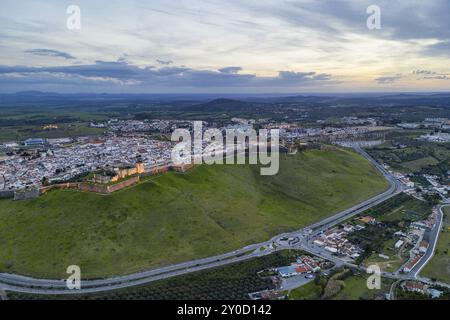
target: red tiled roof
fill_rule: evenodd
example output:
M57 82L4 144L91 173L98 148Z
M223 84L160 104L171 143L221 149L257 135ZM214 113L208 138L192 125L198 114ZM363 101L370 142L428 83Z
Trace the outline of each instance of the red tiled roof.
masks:
M405 287L409 290L417 289L418 290L423 290L425 286L424 284L420 282L408 281L405 283Z

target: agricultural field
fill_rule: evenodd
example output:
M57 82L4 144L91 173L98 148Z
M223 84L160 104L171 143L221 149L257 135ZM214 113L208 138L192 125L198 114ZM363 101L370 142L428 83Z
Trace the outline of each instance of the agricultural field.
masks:
M439 236L436 248L435 254L422 271L420 274L431 279L434 279L448 283L450 283L450 255L449 251L450 245L450 207L447 206L444 210L445 215L444 216L443 226Z
M36 199L23 201L0 200L0 271L49 278L65 277L67 265L80 265L84 278L91 278L125 274L231 251L251 243L264 241L277 234L302 227L329 216L386 190L389 184L363 157L351 151L339 149L324 150L312 150L294 155L280 155L280 172L274 176L260 176L259 166L241 165L198 166L184 174L171 172L147 180L131 188L122 190L108 196L72 190L54 190Z
M404 222L408 223L423 219L431 214L431 207L428 203L404 194L400 194L366 211L365 213L374 216L378 220L382 222L388 222L397 223L401 227L405 226Z
M88 127L90 126L86 123L72 123L66 124L59 125L58 129L43 129L42 126L25 126L0 128L0 142L16 141L20 141L36 137L48 139L55 138L69 137L88 136L102 135L105 131L104 129Z
M98 121L107 119L106 114L81 112L70 108L53 108L47 107L41 108L37 107L29 108L25 108L19 111L15 108L2 107L0 110L0 142L16 141L23 140L34 137L45 138L53 138L98 135L104 133L103 129L89 127L90 121ZM47 125L57 125L58 129L43 129Z

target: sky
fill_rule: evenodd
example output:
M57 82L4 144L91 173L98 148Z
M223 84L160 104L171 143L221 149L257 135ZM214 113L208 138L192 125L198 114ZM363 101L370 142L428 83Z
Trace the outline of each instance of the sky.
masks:
M450 1L446 0L333 0L228 0L181 0L177 1L157 0L126 1L112 0L2 0L0 4L0 93L34 90L70 93L84 92L113 93L300 93L323 92L427 92L450 91ZM368 29L366 20L372 15L366 11L371 4L380 7L380 29ZM67 24L74 16L66 10L72 4L80 8L80 29L69 29Z

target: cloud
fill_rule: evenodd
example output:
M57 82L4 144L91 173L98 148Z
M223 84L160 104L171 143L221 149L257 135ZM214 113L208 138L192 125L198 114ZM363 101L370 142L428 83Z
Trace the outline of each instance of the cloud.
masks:
M164 60L158 59L156 60L159 64L164 65L169 65L173 64L173 61L171 60Z
M335 32L339 34L346 31L370 34L374 36L400 40L423 39L433 39L450 40L450 20L448 16L450 9L450 2L446 0L423 1L419 0L403 1L379 0L362 0L312 1L304 0L302 1L292 1L281 7L277 5L263 7L268 15L277 16L283 20L299 26L308 27L326 32ZM381 12L382 29L374 32L366 28L367 13L366 8L370 5L379 5Z
M437 56L450 57L450 39L446 41L441 41L435 44L426 46L422 53L433 56Z
M145 67L139 67L122 60L113 62L107 61L98 61L94 64L88 65L76 65L49 67L7 66L0 66L0 82L18 86L34 84L39 85L60 83L66 86L74 85L73 91L77 90L76 85L91 84L94 90L96 83L103 88L108 85L111 90L119 86L123 89L132 87L144 92L148 89L161 88L171 88L175 91L179 88L232 88L243 87L252 89L263 88L294 88L329 85L335 83L331 75L322 73L308 72L281 71L275 76L258 76L253 74L237 73L243 69L239 67L230 67L222 68L217 71L174 66L166 66L158 68L153 66Z
M160 0L127 3L117 0L111 0L105 8L92 1L78 0L86 13L83 19L83 33L68 32L57 0L36 0L26 4L11 0L4 0L9 10L0 13L0 51L0 66L19 66L11 72L17 75L20 66L54 66L52 70L24 70L15 82L30 84L42 75L42 83L63 77L62 82L69 86L74 81L108 84L115 78L131 87L144 91L148 88L206 88L234 88L242 91L265 87L293 92L290 88L313 88L318 91L337 83L335 78L338 73L342 81L332 89L336 91L379 90L380 84L398 81L396 74L403 74L402 87L406 90L421 90L422 78L444 77L440 74L411 74L420 60L420 68L431 69L448 65L450 57L450 0L425 1L421 0L400 1L384 0L342 0L328 1L306 0L268 1L245 0L239 1L212 1L192 0L173 3ZM367 7L374 4L381 7L381 30L369 30L366 25ZM433 88L424 86L425 90L448 90L448 83L435 81ZM62 65L64 60L78 65L71 69ZM141 68L136 66L147 65L151 60L154 67ZM128 53L111 64L123 52Z
M414 69L413 74L418 75L435 75L436 73L436 72L428 70L415 70Z
M293 82L314 81L326 81L331 79L331 75L323 73L319 74L315 72L300 72L284 71L280 71L278 76L277 79L282 80L288 82Z
M218 69L219 72L224 73L231 74L235 74L242 70L242 68L240 67L226 67Z
M66 59L74 59L76 58L68 53L56 50L46 49L29 49L31 50L27 50L24 52L29 53L35 55L41 56L60 57Z
M413 71L414 76L415 75L418 75L422 77L417 80L429 80L433 79L438 80L450 80L450 78L447 74L434 72L435 71L425 70L417 70Z
M400 75L395 75L393 76L384 76L376 78L375 81L379 82L377 83L380 84L391 84L401 79L403 77Z
M436 75L434 76L427 76L422 78L422 79L427 80L433 79L438 80L450 80L450 77L446 76L448 75Z

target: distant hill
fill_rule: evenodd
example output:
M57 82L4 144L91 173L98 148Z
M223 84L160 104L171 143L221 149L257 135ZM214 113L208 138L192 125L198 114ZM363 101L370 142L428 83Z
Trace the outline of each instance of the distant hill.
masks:
M243 101L231 99L225 99L221 98L219 99L215 99L211 101L204 103L191 105L184 108L184 111L203 112L217 112L238 111L243 111L252 109L255 105L254 103L250 102Z
M34 105L38 104L43 105L71 105L75 103L96 102L119 102L128 103L167 102L190 101L193 103L199 103L207 101L217 97L217 95L185 94L127 94L119 93L115 94L103 93L62 93L33 91L23 91L15 93L0 94L0 105L9 105L13 104L28 105Z
M187 102L178 110L182 111L203 112L250 111L261 110L261 111L273 108L273 104L301 104L307 107L336 105L347 106L363 105L368 106L420 106L424 105L445 106L450 106L450 93L380 93L316 94L268 96L263 94L259 95L203 94L126 94L120 93L116 94L98 93L63 93L32 91L24 91L10 94L0 94L0 105L28 105L32 106L39 105L59 106L83 103L106 103L111 102L134 103L156 103Z

